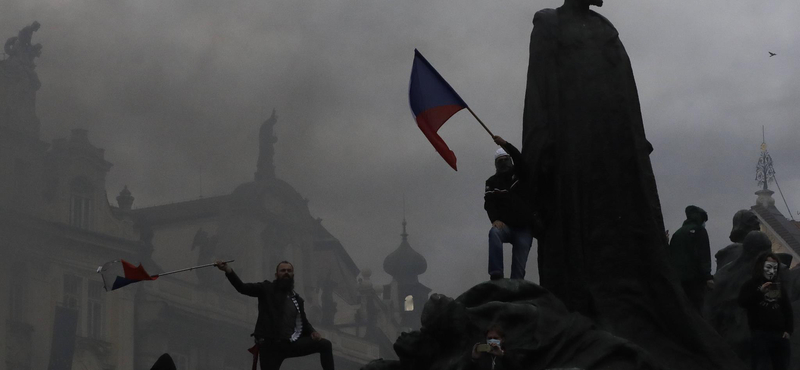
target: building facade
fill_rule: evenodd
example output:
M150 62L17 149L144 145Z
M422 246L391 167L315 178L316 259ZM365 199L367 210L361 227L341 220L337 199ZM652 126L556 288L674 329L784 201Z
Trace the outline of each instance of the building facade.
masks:
M274 115L261 125L259 156L254 180L238 186L230 194L144 208L134 208L135 195L126 187L115 196L116 204L109 202L105 180L113 165L104 159L104 150L93 145L86 130L74 129L68 138L45 142L39 137L39 121L35 114L35 92L40 86L33 62L42 48L28 41L39 25L35 22L10 41L12 53L0 65L0 275L0 330L5 342L0 347L0 370L36 369L147 370L163 352L172 355L179 369L250 369L252 359L246 349L253 345L250 336L257 317L256 300L238 294L216 268L171 275L106 293L96 268L104 262L121 259L142 264L150 273L223 259L235 259L234 267L245 282L272 279L278 261L290 260L296 268L296 291L305 298L309 319L332 344L338 369L357 369L374 358L393 358L392 342L402 331L419 326L419 314L429 291L415 277L425 271L417 265L407 267L418 274L394 288L372 286L370 269L359 269L340 242L309 211L306 200L289 184L275 176L273 158L275 138L271 128L278 122ZM317 356L286 360L285 369L318 369ZM409 309L397 302L409 294L418 303Z

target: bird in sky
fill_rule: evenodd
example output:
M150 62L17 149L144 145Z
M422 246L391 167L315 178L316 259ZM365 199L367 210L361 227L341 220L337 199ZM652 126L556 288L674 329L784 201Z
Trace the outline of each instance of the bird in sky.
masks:
M769 52L768 50L769 56L770 57L772 57L778 54L771 52Z

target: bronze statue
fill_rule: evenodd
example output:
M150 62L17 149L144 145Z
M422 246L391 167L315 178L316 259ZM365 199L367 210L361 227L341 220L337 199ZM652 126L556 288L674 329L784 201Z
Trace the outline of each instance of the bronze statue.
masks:
M261 126L259 132L259 155L257 165L257 171L255 175L256 180L265 180L274 178L275 176L273 159L274 155L274 145L277 141L277 138L273 135L274 127L277 122L277 116L274 108L271 115Z
M715 333L689 305L668 262L666 236L656 184L649 157L652 147L645 135L638 94L629 58L612 23L591 9L589 5L602 6L602 0L565 0L563 7L538 11L533 21L523 127L523 155L531 169L533 206L544 223L544 232L539 238L539 268L541 285L555 294L570 308L592 318L602 328L642 346L667 368L696 369L726 369L743 367Z
M760 231L760 222L757 216L752 211L743 209L736 212L733 218L733 226L729 238L732 243L719 251L715 254L718 272L724 266L736 260L742 252L742 243L746 235L751 231Z
M41 24L37 21L34 21L31 25L23 27L23 29L18 32L18 36L9 38L4 45L4 52L11 58L20 58L27 62L32 63L33 59L41 55L41 44L32 45L32 39L33 33L39 30Z

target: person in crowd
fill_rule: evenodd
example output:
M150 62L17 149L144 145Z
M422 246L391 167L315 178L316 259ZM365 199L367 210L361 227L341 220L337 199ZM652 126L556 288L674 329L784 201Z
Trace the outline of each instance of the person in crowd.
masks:
M739 304L747 311L747 319L751 335L751 365L753 370L785 370L789 369L790 351L790 338L793 331L793 312L786 289L782 284L780 277L781 264L778 256L771 252L764 252L756 260L751 279L742 285L739 296Z
M471 370L505 370L511 368L508 363L504 348L504 335L502 329L498 326L492 326L486 332L486 343L476 343L473 347L471 353Z
M673 264L681 283L684 292L697 312L702 314L705 294L708 289L713 289L714 281L711 272L711 259L709 239L705 226L708 216L702 208L691 205L685 208L686 219L681 227L674 233L670 242L670 252Z
M230 266L221 261L216 261L217 267L224 272L229 281L238 292L245 295L258 298L258 316L253 334L258 348L262 370L278 370L285 359L319 353L323 370L334 370L334 362L331 342L323 338L313 327L307 319L304 307L304 301L294 290L294 267L289 261L282 261L276 266L275 280L255 283L243 283Z
M484 207L492 224L489 234L489 257L488 270L491 281L504 278L503 253L503 243L510 243L512 247L512 254L511 279L524 279L528 257L531 248L533 236L532 230L533 222L533 214L527 199L525 187L527 172L520 152L512 145L499 136L494 136L494 140L500 147L495 154L495 165L496 173L487 179L485 184Z

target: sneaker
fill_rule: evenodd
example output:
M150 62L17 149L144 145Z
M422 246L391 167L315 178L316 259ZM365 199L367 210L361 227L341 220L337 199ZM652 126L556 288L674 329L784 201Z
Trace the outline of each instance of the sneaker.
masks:
M499 280L504 278L502 273L492 273L494 274L490 274L490 280L492 281Z

